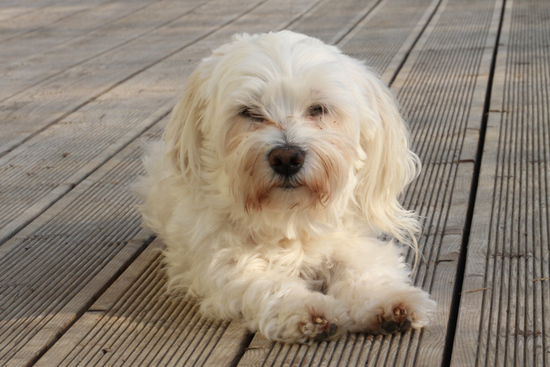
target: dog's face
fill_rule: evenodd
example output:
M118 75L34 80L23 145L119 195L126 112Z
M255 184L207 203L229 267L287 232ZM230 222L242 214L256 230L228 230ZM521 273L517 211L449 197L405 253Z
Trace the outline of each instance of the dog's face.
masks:
M247 211L270 210L298 210L306 208L328 208L346 195L348 200L352 190L345 190L355 185L353 167L360 152L358 124L351 119L353 103L346 104L344 95L350 93L345 88L344 81L329 69L334 68L333 60L323 61L313 67L304 67L299 60L288 59L269 63L245 62L240 71L233 70L230 77L239 80L223 94L228 97L222 116L229 116L223 125L220 145L225 149L221 153L226 174L229 179L230 193L237 204L244 206ZM294 54L285 57L301 56Z
M166 134L168 156L186 179L203 187L208 192L217 193L231 200L234 206L253 216L266 211L288 212L304 210L331 211L340 216L354 206L372 225L386 232L396 218L390 218L393 212L402 210L396 198L415 173L415 157L409 150L406 130L392 98L385 87L360 63L344 55L337 49L312 38L286 31L261 35L236 37L233 42L221 47L202 63L189 80L185 96L174 112Z

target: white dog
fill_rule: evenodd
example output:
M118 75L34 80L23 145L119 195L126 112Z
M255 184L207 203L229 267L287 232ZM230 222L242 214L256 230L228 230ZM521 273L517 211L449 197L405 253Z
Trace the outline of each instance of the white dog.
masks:
M409 150L408 132L390 92L362 63L344 55L336 48L304 35L285 31L276 33L238 36L202 61L189 80L182 100L175 108L165 134L165 142L156 145L145 163L148 175L136 185L145 202L140 208L145 225L157 232L166 245L165 259L170 288L183 290L199 298L201 310L205 316L237 321L273 340L304 343L334 338L344 331L384 334L424 327L435 305L426 292L410 284L409 271L401 251L394 243L380 240L381 236L391 236L403 243L415 244L414 235L420 229L416 216L402 207L397 199L404 188L415 176L419 167L418 157Z

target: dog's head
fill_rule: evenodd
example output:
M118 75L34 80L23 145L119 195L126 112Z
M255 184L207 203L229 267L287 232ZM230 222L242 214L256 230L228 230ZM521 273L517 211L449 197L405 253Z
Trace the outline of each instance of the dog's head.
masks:
M361 63L344 55L336 48L313 38L287 31L269 34L236 36L232 42L215 50L211 56L203 61L189 79L184 96L174 111L166 133L167 157L177 172L206 196L217 200L221 197L250 217L267 213L324 212L339 218L359 214L374 228L404 240L406 235L418 229L415 217L400 206L398 197L402 190L415 176L419 159L409 150L408 133L394 100L386 87Z

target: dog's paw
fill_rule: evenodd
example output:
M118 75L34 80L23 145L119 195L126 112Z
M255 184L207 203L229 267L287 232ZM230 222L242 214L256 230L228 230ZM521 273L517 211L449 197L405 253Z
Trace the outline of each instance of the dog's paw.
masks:
M421 328L428 324L430 315L435 309L436 303L430 299L427 293L416 287L408 286L408 287L392 290L387 288L379 290L376 294L376 298L371 295L365 299L364 303L356 303L350 307L350 324L345 327L353 332L366 332L374 334L391 334ZM359 304L363 306L356 306Z
M392 309L391 312L383 312L377 316L377 321L374 328L378 333L383 334L392 334L398 332L404 332L410 330L414 321L415 321L415 316L414 312L409 313L407 309L401 303Z
M287 299L277 305L277 309L272 309L272 313L263 314L268 317L259 323L261 332L269 339L279 341L291 343L300 343L309 344L338 338L344 330L340 323L345 321L347 314L345 307L331 297L319 294L313 294L297 299Z
M337 324L326 319L323 315L313 313L307 315L304 321L300 322L298 326L299 331L303 336L297 340L303 343L319 342L336 339L340 335L341 331Z
M385 302L378 307L378 311L370 324L369 331L378 334L391 334L399 332L406 332L412 328L417 329L421 328L428 324L429 320L429 316L435 309L436 303L430 299L427 293L417 288L411 287L405 291L397 292L392 300Z

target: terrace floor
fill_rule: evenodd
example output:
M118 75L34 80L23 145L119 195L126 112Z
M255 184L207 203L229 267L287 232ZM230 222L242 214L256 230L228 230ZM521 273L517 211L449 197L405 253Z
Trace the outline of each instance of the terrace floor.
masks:
M535 0L1 0L0 5L0 366L102 366L106 365L209 366L550 366L550 210L550 0ZM160 261L160 244L149 231L143 230L128 187L141 173L141 139L159 137L189 73L211 50L239 32L255 33L288 28L337 45L347 54L367 61L391 87L405 111L412 131L413 147L423 161L423 172L404 194L404 205L421 213L424 231L418 242L425 258L413 276L414 283L429 291L438 303L437 313L427 329L386 336L349 334L336 341L306 345L272 343L257 335L251 335L238 324L202 319L192 300L173 299L164 292L165 280Z

